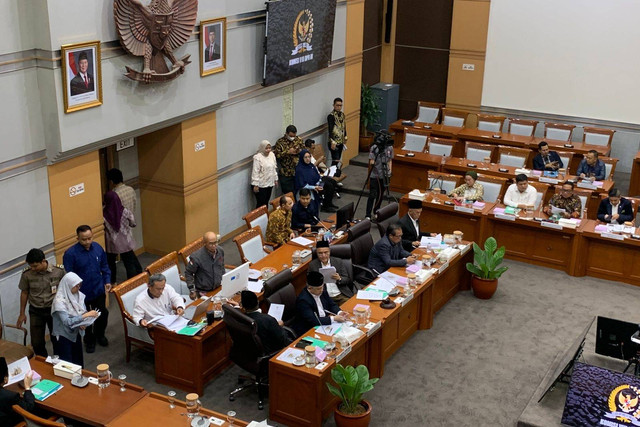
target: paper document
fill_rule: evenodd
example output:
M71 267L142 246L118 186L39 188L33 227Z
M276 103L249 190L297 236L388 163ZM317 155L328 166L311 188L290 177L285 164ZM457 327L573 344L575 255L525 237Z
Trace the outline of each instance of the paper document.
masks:
M24 357L8 365L8 371L9 377L8 382L5 387L23 380L26 374L31 371L31 367L29 361L27 357Z
M260 280L256 281L249 281L247 285L247 289L255 293L261 293L263 289L263 285L264 281L263 280Z
M325 284L326 283L335 283L335 279L331 278L336 272L336 271L335 267L330 266L332 267L323 267L319 269L319 272L323 275Z
M293 239L290 241L299 245L305 246L309 246L313 244L314 242L311 240L307 239L303 237L297 237Z
M552 214L562 214L567 211L565 209L556 207L552 205L550 205L551 207Z
M375 290L371 291L372 290L358 290L357 297L357 299L370 300L381 300L385 299L384 294Z
M333 177L337 171L337 166L334 165L329 168L325 170L324 176Z
M389 292L395 288L397 282L393 281L393 282L383 277L380 277L373 282L375 288L382 290L386 292Z
M271 303L269 308L268 315L269 315L273 317L278 321L282 321L282 318L285 306L284 304Z
M342 328L342 324L340 323L333 323L329 325L325 325L315 326L316 333L317 332L328 336L332 336L336 333Z
M75 325L75 327L88 326L92 325L100 315L100 313L99 313L98 317L89 317L85 318L79 323Z
M421 239L420 243L420 247L440 246L442 242L442 236L443 235L439 234L436 237L424 236Z
M304 350L291 347L289 348L288 348L281 354L277 357L277 360L287 363L289 363L293 364L294 360L299 356L300 356L304 355Z
M248 278L251 279L258 279L260 278L262 274L261 271L253 269L249 269Z
M161 326L171 331L175 332L182 329L188 324L189 320L181 316L175 315L171 314L173 315L157 316L150 320L149 323L156 325Z

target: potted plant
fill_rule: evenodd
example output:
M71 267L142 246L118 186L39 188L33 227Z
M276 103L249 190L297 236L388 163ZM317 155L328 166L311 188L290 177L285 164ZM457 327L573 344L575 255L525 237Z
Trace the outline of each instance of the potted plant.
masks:
M331 393L341 399L336 408L334 413L336 425L339 427L351 426L364 427L369 425L371 410L371 404L362 398L363 394L373 389L373 385L380 379L376 378L370 379L368 369L365 365L360 365L355 368L352 366L343 366L338 364L331 370L331 377L337 386L327 382L327 387Z
M378 116L381 112L376 103L378 98L368 85L361 83L360 124L359 151L368 151L370 146L373 141L373 133L367 129L371 126L377 124Z
M503 260L505 253L505 247L503 246L498 249L495 237L489 237L485 242L483 251L474 241L473 245L474 255L474 263L467 263L466 268L472 275L472 287L474 295L481 299L489 299L496 292L499 277L508 270L508 267L499 267Z

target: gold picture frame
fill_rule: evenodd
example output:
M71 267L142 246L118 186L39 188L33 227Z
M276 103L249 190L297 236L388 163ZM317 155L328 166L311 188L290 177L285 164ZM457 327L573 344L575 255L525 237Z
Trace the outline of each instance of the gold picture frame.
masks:
M201 77L221 72L226 69L226 17L200 21L200 69ZM211 48L211 35L213 35L213 51Z
M63 93L65 113L73 112L97 106L102 105L101 60L100 41L91 41L87 42L74 44L68 44L61 46L61 61L63 84Z

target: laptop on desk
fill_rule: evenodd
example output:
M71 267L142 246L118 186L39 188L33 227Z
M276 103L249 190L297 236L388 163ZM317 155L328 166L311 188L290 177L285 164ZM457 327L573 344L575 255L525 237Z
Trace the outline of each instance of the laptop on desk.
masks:
M207 311L209 304L210 297L207 297L200 302L196 305L192 305L188 307L186 307L182 316L189 320L198 321Z

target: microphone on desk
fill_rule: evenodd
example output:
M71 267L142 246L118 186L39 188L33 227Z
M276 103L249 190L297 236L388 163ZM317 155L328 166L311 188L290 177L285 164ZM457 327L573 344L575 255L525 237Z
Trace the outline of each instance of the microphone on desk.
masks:
M330 227L325 224L318 218L314 215L312 215L314 219L320 223L324 228L328 229L332 228Z
M324 335L328 335L324 326L321 322L319 318L317 313L314 312L314 314L318 322L320 327L322 328L323 332Z

